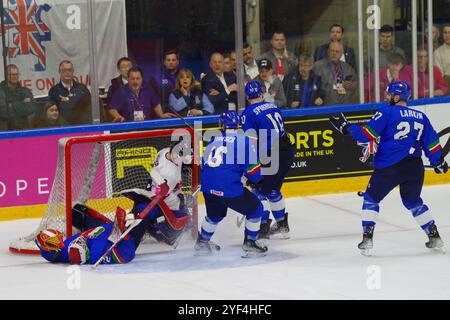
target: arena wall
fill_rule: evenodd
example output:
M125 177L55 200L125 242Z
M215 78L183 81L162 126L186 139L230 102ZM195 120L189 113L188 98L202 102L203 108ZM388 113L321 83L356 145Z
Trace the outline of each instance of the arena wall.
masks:
M359 161L361 150L351 138L341 136L332 129L328 121L329 115L344 111L352 122L362 123L369 120L371 116L380 105L374 104L365 105L315 108L284 111L286 126L296 143L297 151L293 167L283 188L284 194L288 197L350 192L365 190L372 168L370 164ZM8 220L40 217L44 214L49 194L52 186L57 159L58 140L63 137L98 134L105 132L129 131L184 126L184 122L178 119L136 123L100 125L0 133L0 148L2 155L0 159L0 220ZM450 146L450 98L415 100L412 107L426 112L439 135L447 161L450 162L449 152ZM436 175L433 170L427 170L425 185L450 183L450 174ZM187 120L191 125L196 120L202 119L204 131L217 125L217 115L203 118L188 118Z

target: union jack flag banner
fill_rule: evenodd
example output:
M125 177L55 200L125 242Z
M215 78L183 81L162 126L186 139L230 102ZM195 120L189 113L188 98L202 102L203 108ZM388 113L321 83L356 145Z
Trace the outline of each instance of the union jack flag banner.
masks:
M377 150L378 144L380 140L379 136L376 140L372 140L366 143L360 142L358 140L357 144L362 147L362 154L363 156L359 158L360 161L364 163L370 158L370 156L375 154Z
M90 86L89 46L88 29L87 23L88 19L87 0L1 0L4 4L5 27L3 31L0 27L0 34L4 32L8 49L8 64L16 64L20 70L22 85L32 90L35 97L46 96L50 88L59 81L58 67L61 60L71 60L75 67L75 75L78 81ZM121 56L127 56L125 10L125 0L95 0L96 12L96 38L98 58L99 63L97 72L99 79L99 86L108 87L110 81L116 74L116 62ZM0 76L4 79L4 71L1 67Z

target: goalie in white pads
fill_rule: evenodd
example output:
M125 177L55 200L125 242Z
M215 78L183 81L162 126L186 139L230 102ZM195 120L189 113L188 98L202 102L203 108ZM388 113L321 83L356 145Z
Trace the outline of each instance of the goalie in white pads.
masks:
M183 164L189 164L192 159L190 147L187 143L181 141L159 151L155 159L146 189L131 189L120 191L122 195L134 201L133 209L126 216L127 228L139 214L151 201L153 197L162 192L164 196L163 200L159 202L157 206L151 210L144 220L135 227L130 233L134 240L136 249L138 247L146 231L157 240L168 244L173 245L184 230L188 227L191 220L187 209L193 206L193 196L183 194L181 189L182 173L182 168ZM79 204L74 206L73 211L73 225L82 231L96 227L102 223L109 222L106 217L98 213L94 210L85 206Z

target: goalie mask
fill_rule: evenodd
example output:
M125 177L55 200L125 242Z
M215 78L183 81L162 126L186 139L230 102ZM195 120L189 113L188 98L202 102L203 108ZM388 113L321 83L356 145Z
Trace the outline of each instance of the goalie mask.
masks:
M171 157L173 162L179 165L184 164L191 164L193 156L191 145L190 141L186 141L186 140L182 138L179 142L174 142L170 147L170 151Z
M60 231L52 229L49 229L41 231L36 238L38 245L42 250L51 251L59 251L59 250L64 248L65 247L63 239L62 234Z
M77 265L85 264L89 261L90 255L90 251L86 241L88 240L82 236L78 237L78 238L71 242L68 248L69 260L71 264L79 264Z

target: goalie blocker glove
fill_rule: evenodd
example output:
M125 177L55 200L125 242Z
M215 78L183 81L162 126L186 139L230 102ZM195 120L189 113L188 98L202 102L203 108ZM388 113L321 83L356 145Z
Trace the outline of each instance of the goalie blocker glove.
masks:
M329 117L329 120L335 129L344 135L348 135L349 134L348 129L349 125L348 121L344 115L343 113L339 113L336 119L334 116Z
M433 166L434 170L437 174L442 174L447 172L448 170L448 165L443 156L441 156L439 163Z

